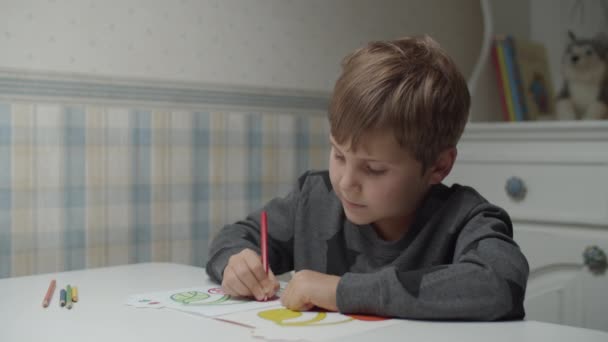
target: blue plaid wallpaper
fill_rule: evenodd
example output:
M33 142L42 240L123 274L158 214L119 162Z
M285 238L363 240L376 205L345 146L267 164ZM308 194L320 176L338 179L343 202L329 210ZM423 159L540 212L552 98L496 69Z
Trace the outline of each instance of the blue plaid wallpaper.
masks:
M18 101L0 102L0 277L6 277L150 261L168 261L202 266L206 261L208 243L213 234L225 224L241 218L273 197L283 195L294 185L298 175L305 170L327 168L328 123L324 115L234 110L153 110L105 105L75 105Z

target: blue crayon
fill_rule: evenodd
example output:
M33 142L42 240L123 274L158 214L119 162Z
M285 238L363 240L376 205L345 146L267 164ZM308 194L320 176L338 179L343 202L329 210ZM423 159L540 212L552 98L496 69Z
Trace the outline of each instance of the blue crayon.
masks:
M62 307L66 305L66 291L65 289L61 289L60 294L60 306Z

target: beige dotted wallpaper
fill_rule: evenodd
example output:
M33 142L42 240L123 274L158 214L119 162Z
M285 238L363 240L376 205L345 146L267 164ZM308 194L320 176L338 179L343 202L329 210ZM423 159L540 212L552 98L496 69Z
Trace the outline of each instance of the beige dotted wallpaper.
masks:
M368 41L422 33L431 34L446 48L467 75L472 69L481 45L482 23L478 1L406 0L126 0L0 0L0 69L70 73L127 78L148 78L216 84L322 91L330 91L338 74L340 61L345 54Z

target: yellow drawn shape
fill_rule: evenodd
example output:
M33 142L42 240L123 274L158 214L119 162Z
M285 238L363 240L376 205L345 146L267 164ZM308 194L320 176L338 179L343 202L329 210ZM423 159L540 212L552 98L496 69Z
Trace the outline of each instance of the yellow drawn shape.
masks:
M258 316L263 319L271 321L281 326L310 326L331 325L344 323L355 320L353 318L349 318L345 320L341 321L331 322L321 322L326 319L327 315L326 313L322 312L317 313L312 319L302 321L288 322L290 320L298 318L302 316L301 312L294 311L287 309L282 308L280 309L275 309L262 311L258 313Z

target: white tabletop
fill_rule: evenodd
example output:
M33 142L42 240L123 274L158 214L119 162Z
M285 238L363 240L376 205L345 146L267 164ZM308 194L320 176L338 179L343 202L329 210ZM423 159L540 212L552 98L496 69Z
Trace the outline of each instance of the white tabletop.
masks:
M210 283L202 268L168 263L146 263L33 276L0 279L0 342L25 341L144 341L148 342L176 340L183 341L261 341L251 337L249 329L231 324L167 309L137 309L123 304L126 298L132 294L203 285ZM403 320L399 324L348 338L349 341L369 341L374 339L382 341L402 340L415 341L527 341L595 341L608 342L608 333L598 331L531 321L479 323L475 322L432 322ZM40 305L51 279L56 279L59 288L69 284L77 285L80 299L71 310L59 307L59 291L56 290L51 305L45 309Z

